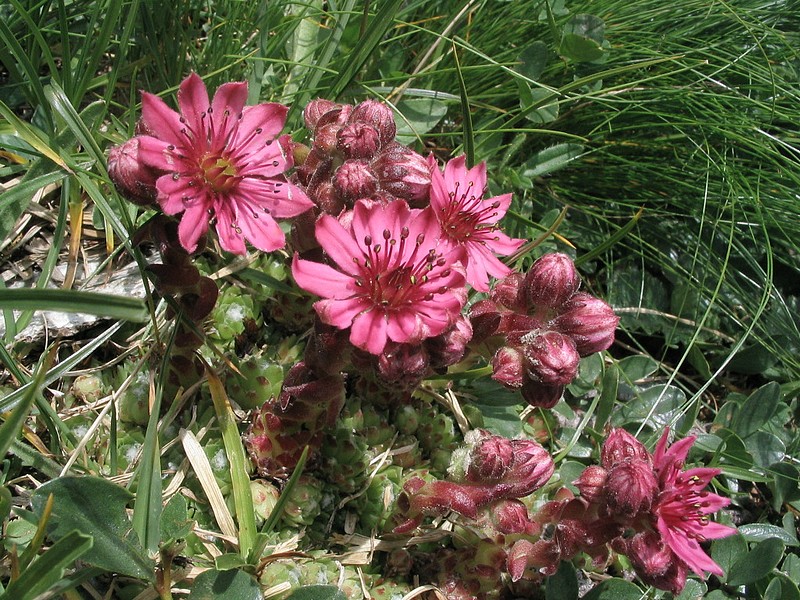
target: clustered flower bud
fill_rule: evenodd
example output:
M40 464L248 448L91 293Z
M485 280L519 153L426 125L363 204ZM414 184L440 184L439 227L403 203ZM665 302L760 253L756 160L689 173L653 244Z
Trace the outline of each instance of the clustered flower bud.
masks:
M578 292L580 279L571 259L566 254L552 253L541 256L526 274L512 273L497 283L488 299L475 303L470 312L474 333L473 344L484 344L494 353L492 358L493 378L507 387L520 390L524 399L531 405L546 408L554 406L562 396L565 388L576 377L580 358L608 348L613 341L618 318L608 304L586 293Z
M300 183L317 207L317 213L327 213L339 217L343 211L351 208L357 199L370 199L385 203L397 198L406 199L413 207L426 204L431 178L429 165L423 157L409 148L395 141L396 126L391 108L377 100L366 100L354 106L334 103L327 100L319 99L308 104L304 112L305 125L313 133L311 145L298 164L295 180Z

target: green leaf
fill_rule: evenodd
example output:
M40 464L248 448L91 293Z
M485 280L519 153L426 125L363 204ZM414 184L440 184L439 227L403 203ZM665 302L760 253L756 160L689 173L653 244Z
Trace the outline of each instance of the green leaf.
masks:
M23 310L47 310L74 313L91 314L123 320L137 322L143 322L147 320L148 316L144 301L136 298L72 290L23 288L0 289L0 310L8 309Z
M754 391L745 401L733 422L731 428L743 439L757 431L770 420L777 411L781 400L781 394L780 385L776 382L771 382Z
M577 600L579 588L575 567L570 562L562 561L556 573L546 579L545 592L545 596L546 600Z
M777 539L786 545L792 546L796 546L800 545L795 535L778 526L764 523L751 523L742 525L737 528L740 534L749 542L761 541L765 541L769 539Z
M624 358L618 362L618 367L625 379L629 383L634 383L647 378L654 374L658 369L658 362L649 356L643 355L635 355Z
M18 578L9 584L4 594L0 595L0 600L30 600L43 594L58 582L61 578L65 569L92 548L93 540L91 536L72 531L52 545L47 551L42 554L25 569Z
M293 592L286 600L346 600L344 593L335 586L327 585L311 585L302 587Z
M711 546L711 558L722 568L723 572L727 574L731 573L731 569L735 563L743 558L747 554L748 550L747 540L740 534L735 534L721 539L714 540Z
M133 496L130 492L99 477L87 476L77 477L69 476L51 480L33 492L31 499L34 512L40 518L49 494L53 494L54 500L50 523L53 528L48 535L55 540L63 539L73 531L93 536L93 547L82 557L85 562L109 571L142 579L153 579L153 563L145 554L138 539L132 533L131 523L125 511Z
M12 505L12 495L9 489L5 486L0 486L0 522L4 522L10 514Z
M47 162L54 167L52 171L35 177L31 176L32 170L28 171L19 183L11 187L0 195L0 240L6 239L17 221L27 208L32 198L37 191L49 185L60 181L66 178L68 174L48 161Z
M188 596L189 600L217 600L221 598L228 600L262 600L263 596L259 585L255 579L243 571L239 570L228 570L222 571L211 569L202 573L195 579L191 592Z
M734 563L729 572L727 583L733 586L745 585L757 581L772 572L783 556L784 544L779 538L771 537L760 542L749 552Z
M786 455L786 447L782 440L772 433L765 431L757 431L744 439L745 446L750 454L752 455L756 465L764 467L780 462Z
M396 107L398 111L397 126L397 141L404 144L412 144L422 135L433 129L447 113L447 104L435 98L410 98L399 101Z
M161 519L160 530L162 543L165 543L185 538L192 530L194 521L189 518L186 498L181 494L176 494L166 504L161 514Z
M578 62L591 62L600 59L604 53L603 45L605 26L604 21L596 16L585 14L578 14L571 18L564 27L561 43L559 47L559 54L568 59Z
M583 598L586 600L641 600L643 593L641 589L632 583L618 578L613 578L604 581L590 590Z
M522 175L530 178L547 175L567 166L571 162L582 156L584 152L584 147L582 144L570 143L562 143L546 148L536 153L526 162Z
M773 581L780 581L781 587L781 595L775 597L779 600L800 600L800 589L798 589L797 583L791 578L779 572Z
M734 433L728 430L718 430L717 435L724 439L724 443L720 450L720 465L728 465L745 469L751 468L754 463L752 457L746 448L743 441Z
M520 98L520 106L528 120L537 124L545 124L553 122L558 118L559 112L558 96L549 90L540 88L533 89L524 81L519 81L518 87Z
M532 80L536 80L540 77L547 65L550 55L550 51L547 45L541 41L535 41L524 49L518 56L518 60L519 64L516 70L522 75Z
M620 372L616 365L613 364L606 368L602 381L602 386L599 403L598 403L595 422L595 429L601 430L608 420L614 408L617 398L619 384Z
M686 584L683 590L679 595L675 597L675 600L696 600L704 597L704 595L707 591L707 586L705 582L694 579L687 579Z

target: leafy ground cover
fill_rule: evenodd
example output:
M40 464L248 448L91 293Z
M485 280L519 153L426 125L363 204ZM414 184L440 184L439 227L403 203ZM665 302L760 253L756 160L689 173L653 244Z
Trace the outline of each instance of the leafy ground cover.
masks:
M800 598L795 515L800 506L796 409L800 377L798 309L798 15L791 2L472 1L364 2L60 2L11 0L0 7L0 238L2 527L2 598L449 598Z

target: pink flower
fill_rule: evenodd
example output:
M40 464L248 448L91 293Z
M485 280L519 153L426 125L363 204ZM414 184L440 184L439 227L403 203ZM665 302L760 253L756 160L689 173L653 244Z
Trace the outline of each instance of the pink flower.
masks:
M221 85L210 103L205 84L194 72L181 83L178 93L179 113L172 110L157 96L143 92L142 123L147 135L139 136L139 158L147 165L164 173L156 181L157 199L163 211L170 216L182 213L179 228L179 242L189 252L195 251L199 238L207 231L210 222L214 223L222 248L233 253L245 254L245 238L259 250L272 251L285 246L285 236L274 219L296 216L314 205L299 188L287 182L283 174L292 164L277 137L283 127L288 107L273 103L245 106L248 84L241 82Z
M737 529L710 521L707 516L729 505L729 500L705 490L711 479L720 473L720 469L706 468L694 468L682 471L687 454L695 440L695 436L685 438L667 447L668 427L657 444L653 457L654 468L659 481L661 491L652 509L656 522L656 527L663 540L678 557L686 563L691 570L701 576L705 571L722 576L723 570L704 552L699 543L707 539L721 538L735 533Z
M355 204L350 225L346 227L331 215L322 215L316 225L316 238L336 267L294 257L292 268L294 277L300 287L323 298L314 305L322 322L343 329L350 327L350 340L353 345L375 355L381 354L389 340L400 343L416 343L444 332L459 315L466 299L463 250L446 248L444 253L439 245L439 226L430 210L412 210L402 199L385 204L360 200Z
M442 231L453 245L464 247L467 253L467 280L476 290L485 292L489 290L489 275L499 279L506 276L512 271L494 255L508 256L517 250L526 240L513 239L500 231L497 224L506 213L511 203L511 193L483 200L486 189L486 163L481 163L469 170L465 165L466 156L461 156L447 162L443 173L439 171L434 159L430 159L431 175L430 202L441 225Z

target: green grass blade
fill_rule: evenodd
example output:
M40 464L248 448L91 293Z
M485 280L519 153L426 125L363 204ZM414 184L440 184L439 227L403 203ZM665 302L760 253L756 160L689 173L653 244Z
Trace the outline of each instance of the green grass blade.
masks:
M239 549L241 557L245 560L250 559L255 543L257 531L255 521L255 514L247 465L247 461L233 410L222 383L214 371L206 364L206 373L210 391L229 464L239 538Z
M379 11L372 19L367 29L339 72L339 76L329 91L330 99L337 99L353 81L360 70L373 53L381 40L393 23L394 16L402 4L402 0L386 0Z
M456 65L456 69L461 101L461 111L463 119L463 149L466 156L466 165L470 168L474 166L475 156L475 149L473 125L469 99L463 74L455 45L453 45L453 57Z
M39 597L46 592L62 578L64 570L89 550L93 544L92 537L74 531L55 543L23 572L20 577L9 584L4 594L0 596L1 600L32 600Z
M0 290L0 310L8 309L25 310L46 310L73 313L89 314L135 322L143 322L147 320L148 316L144 301L136 298L75 290L45 289L15 288Z

